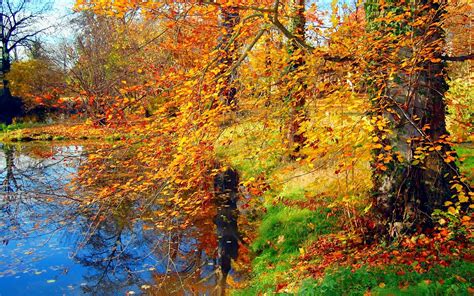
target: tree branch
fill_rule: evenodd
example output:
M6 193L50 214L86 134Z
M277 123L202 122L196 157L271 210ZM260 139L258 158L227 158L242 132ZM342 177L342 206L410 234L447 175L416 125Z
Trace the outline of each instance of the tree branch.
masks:
M443 55L442 60L447 61L460 62L468 60L473 60L474 58L474 54L468 54L470 55L458 56L454 57L448 56L444 56Z
M9 47L6 50L9 52L15 48L18 45L32 37L34 37L39 34L51 28L53 26L50 26L37 31L30 34L27 34L23 36L17 40Z
M233 4L232 8L239 10L250 10L268 13L274 13L274 8L269 8L254 6L236 5L234 6ZM222 6L222 4L217 3L211 0L209 1L202 1L203 4L218 6Z

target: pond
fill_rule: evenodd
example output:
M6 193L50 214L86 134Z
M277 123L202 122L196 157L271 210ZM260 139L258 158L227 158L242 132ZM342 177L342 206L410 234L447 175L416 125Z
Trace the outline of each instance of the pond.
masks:
M103 216L99 224L91 223L96 211L104 205L94 204L85 211L77 194L78 188L72 196L69 187L80 169L87 161L87 151L94 149L92 145L71 145L55 146L43 143L31 143L26 145L0 144L0 180L2 184L0 195L0 296L13 295L214 295L223 294L224 289L219 270L223 250L218 251L216 242L211 243L222 230L214 224L215 218L210 216L205 225L194 225L178 231L166 232L148 226L133 203L114 209L114 214ZM240 282L245 276L245 272L231 270L227 282Z

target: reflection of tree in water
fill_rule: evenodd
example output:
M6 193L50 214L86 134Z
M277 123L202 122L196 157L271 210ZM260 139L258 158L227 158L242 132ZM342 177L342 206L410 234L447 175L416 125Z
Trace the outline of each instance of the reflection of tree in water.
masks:
M113 200L99 200L89 204L82 201L83 192L81 188L75 190L74 196L67 194L65 187L70 180L68 175L77 171L81 164L82 153L63 153L50 147L40 151L33 147L28 149L4 145L2 166L0 172L3 188L1 196L2 235L0 240L7 244L10 239L23 239L29 236L53 235L59 231L77 244L74 260L84 267L82 292L93 295L113 295L129 291L142 292L153 295L202 295L217 294L216 284L225 285L225 280L230 269L230 260L236 258L238 245L236 200L236 179L228 180L224 177L224 183L215 185L217 193L221 198L209 206L210 210L197 217L190 223L183 223L184 218L177 216L170 217L162 213L170 213L171 203L156 203L157 198L167 199L152 193L142 193L141 198ZM159 219L166 220L171 229L158 227ZM118 179L109 179L114 182L120 179L120 171L114 171ZM96 184L98 190L102 190L107 183ZM64 163L76 159L70 166Z
M214 187L216 192L215 197L215 201L217 208L217 214L215 218L215 222L217 230L218 244L218 261L219 265L218 274L219 278L218 281L218 295L225 295L225 290L227 277L231 269L231 261L237 259L239 246L239 235L237 222L239 213L237 208L239 180L238 173L234 170L229 168L215 177Z
M18 184L15 177L14 172L14 150L13 146L9 145L2 145L1 148L4 154L5 162L4 177L2 183L3 196L0 205L2 216L5 215L11 216L12 212L13 192L18 190ZM15 223L15 220L11 220L13 225L18 225L18 223ZM3 243L7 244L8 240L4 238Z
M1 148L2 149L5 156L5 177L2 183L4 193L5 192L12 192L18 189L18 185L15 177L13 169L14 169L14 147L10 145L4 144L3 144Z
M82 286L83 292L94 295L111 295L129 290L143 292L150 295L217 295L223 295L226 279L230 269L230 260L237 258L237 224L236 195L229 206L225 200L221 201L218 214L214 217L202 217L193 224L183 228L170 231L162 230L155 227L152 221L153 214L158 210L139 212L144 208L137 202L124 202L117 205L97 204L89 208L89 214L85 214L85 222L82 226L88 234L75 259L83 265L94 269L83 278L87 284ZM216 224L219 237L216 244Z
M24 239L32 235L37 236L53 233L59 229L66 227L69 220L74 214L74 205L63 189L64 185L68 182L68 175L73 172L74 165L68 166L64 163L68 160L77 159L76 153L71 151L53 151L49 145L46 149L50 157L37 157L33 154L25 152L24 147L7 144L2 144L0 158L2 165L0 169L0 177L2 181L2 190L0 194L0 210L1 232L0 239L6 244L13 239Z
M105 203L101 205L95 204L85 216L86 223L82 224L83 232L88 234L85 239L75 258L81 264L94 269L83 278L87 284L82 287L83 292L94 295L113 295L120 291L125 292L129 289L133 291L141 291L157 295L172 295L192 291L200 280L213 272L208 263L214 264L214 258L202 250L200 238L202 231L213 231L202 224L179 230L165 231L154 228L152 223L143 222L151 218L146 214L141 214L136 203L125 202L112 208ZM209 285L202 284L209 290Z
M74 258L84 266L92 268L90 272L83 277L86 284L81 287L84 293L95 295L113 295L130 287L140 283L142 281L136 272L143 265L140 252L142 248L142 242L135 237L133 226L128 219L129 206L122 206L117 209L115 214L109 217L102 216L99 220L99 222L92 225L88 222L95 220L94 215L89 214L85 214L81 226L83 229L83 233L89 233L83 242L80 244L78 252Z
M240 239L237 222L239 214L237 207L239 178L235 170L228 168L227 170L217 175L214 180L215 198L214 203L216 215L194 221L193 232L186 234L196 238L195 252L186 253L187 260L195 264L189 265L188 270L170 272L162 274L154 274L155 285L149 291L149 295L225 295L228 274L231 270L231 261L237 259ZM203 251L209 247L214 248L213 252ZM173 245L177 245L175 241Z

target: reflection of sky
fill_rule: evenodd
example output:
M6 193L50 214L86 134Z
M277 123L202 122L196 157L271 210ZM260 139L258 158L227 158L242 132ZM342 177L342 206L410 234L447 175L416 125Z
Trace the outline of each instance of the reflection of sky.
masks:
M98 288L98 295L122 295L132 290L140 294L140 286L144 284L153 285L152 274L165 274L168 257L168 234L144 229L142 222L130 223L133 219L127 216L125 222L119 221L116 215L109 215L97 231L90 231L90 218L94 213L85 215L77 211L77 203L69 202L62 188L78 170L83 148L70 147L43 149L43 152L52 151L54 155L41 159L37 155L28 154L34 149L25 149L16 147L19 151L14 152L14 172L20 185L18 190L13 193L0 192L0 296L33 295L84 295L83 290L95 286L104 273L102 268L111 262L111 266ZM197 242L191 230L179 234L179 254L184 255L192 253ZM189 265L188 256L178 256L171 267L171 273L175 270L182 270ZM213 260L203 255L204 268L197 274L205 277L214 270L207 260ZM5 152L0 152L0 181L4 180L6 172ZM119 251L112 260L106 260L111 253L119 240ZM85 236L90 238L83 248L78 249L78 243L83 242ZM139 213L131 204L130 214ZM119 227L124 224L131 225L132 229Z

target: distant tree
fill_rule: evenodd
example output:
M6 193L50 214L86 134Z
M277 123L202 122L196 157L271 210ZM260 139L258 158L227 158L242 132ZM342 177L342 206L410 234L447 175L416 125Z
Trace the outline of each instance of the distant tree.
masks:
M0 75L2 79L3 88L1 92L0 104L2 108L0 119L4 121L11 121L11 117L15 116L20 108L17 101L11 95L6 74L11 71L12 54L17 48L27 46L34 42L36 36L50 27L48 26L39 26L40 23L49 7L49 1L46 5L44 1L38 2L31 0L0 0L0 43L2 54L1 53Z
M136 43L128 33L132 20L127 16L120 19L98 15L88 12L82 12L73 20L72 24L77 33L73 44L66 45L67 59L72 66L68 69L69 85L72 93L80 97L86 114L98 122L105 123L105 110L115 103L115 98L120 95L120 88L125 81L130 82L136 73L132 71L133 57L137 50Z
M51 110L51 108L59 107L58 103L59 97L66 87L65 74L64 70L57 66L54 60L52 60L44 49L42 44L38 39L29 45L27 53L28 59L21 60L13 62L10 71L5 77L9 82L9 88L13 96L21 97L26 112L33 110Z

